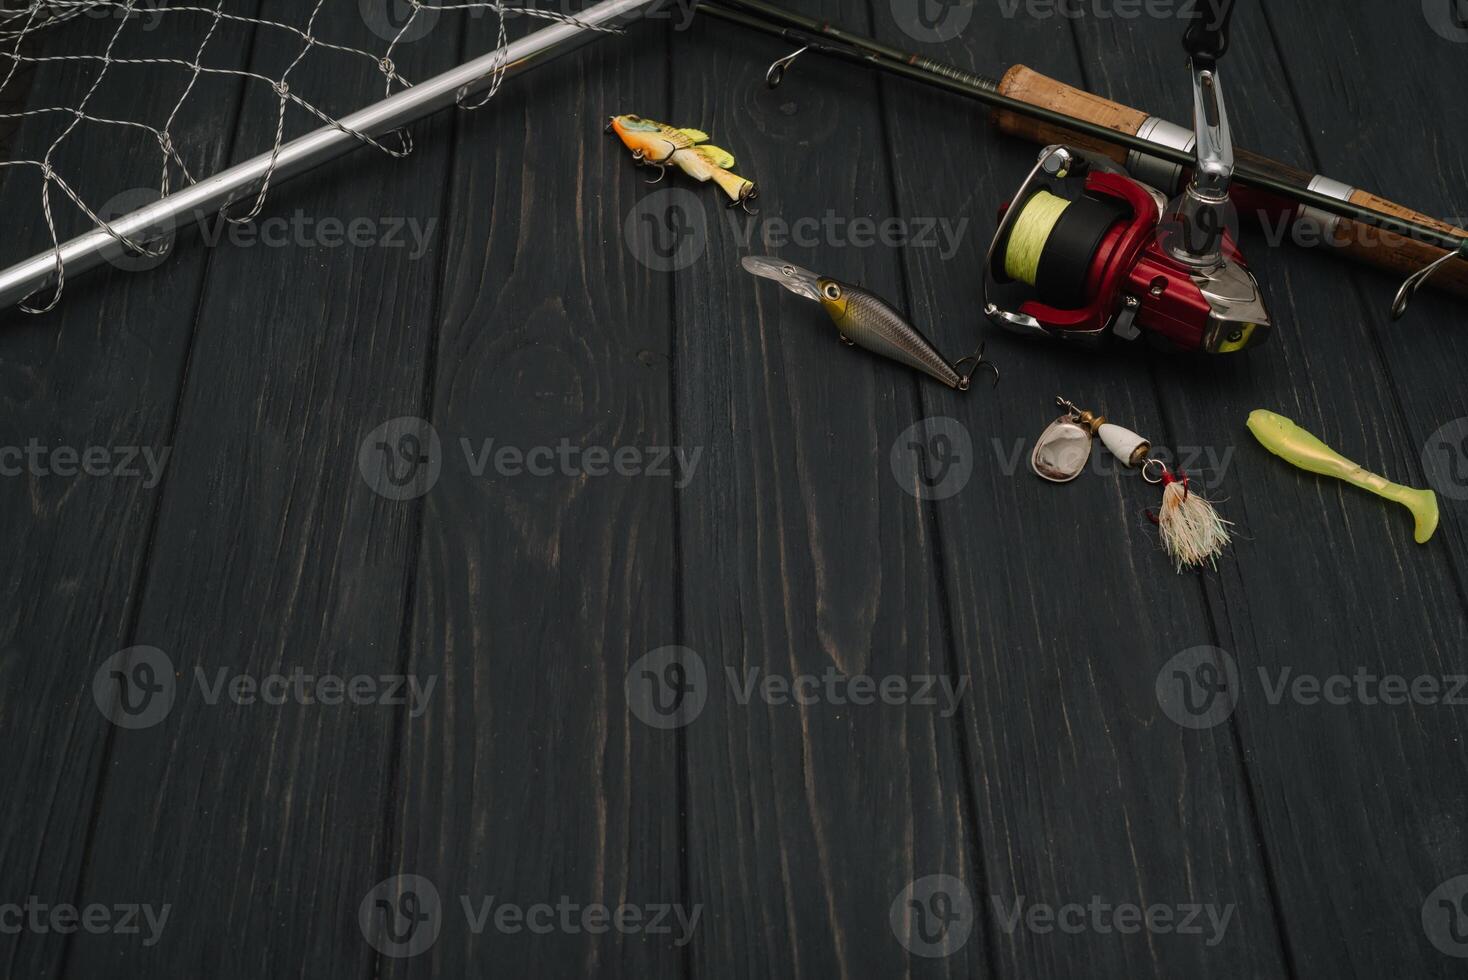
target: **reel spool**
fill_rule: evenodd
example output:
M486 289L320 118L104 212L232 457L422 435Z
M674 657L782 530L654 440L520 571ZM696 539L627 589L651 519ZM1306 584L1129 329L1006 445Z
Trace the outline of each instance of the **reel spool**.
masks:
M1130 215L1124 203L1114 198L1087 195L1073 201L1055 195L1043 187L1035 189L1019 206L1018 216L995 258L993 272L999 283L1021 282L1033 288L1056 307L1075 308L1086 305L1093 271L1106 263L1097 256L1109 232Z
M1161 193L1124 174L1105 160L1089 160L1068 147L1047 147L1010 205L1005 208L989 252L984 287L984 311L995 323L1017 332L1071 341L1098 341L1111 334L1131 341L1143 335L1174 350L1232 353L1252 347L1267 337L1270 322L1256 286L1231 235L1223 234L1214 255L1195 257L1178 248L1162 220L1172 212ZM990 282L1028 286L1030 297L1014 312L989 301ZM1064 197L1048 184L1079 180L1080 191Z

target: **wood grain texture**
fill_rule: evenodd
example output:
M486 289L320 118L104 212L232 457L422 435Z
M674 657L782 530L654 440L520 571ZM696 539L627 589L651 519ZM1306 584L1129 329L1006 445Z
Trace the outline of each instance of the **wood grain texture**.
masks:
M150 975L184 970L218 976L369 972L373 958L353 914L366 892L358 880L385 863L383 808L405 708L373 703L233 702L228 691L209 693L222 677L390 675L403 671L402 618L416 551L414 505L381 499L358 472L358 448L376 422L417 411L422 403L442 239L416 258L408 247L360 246L319 236L322 219L433 218L441 214L449 116L417 128L420 148L410 164L352 158L275 189L261 220L279 222L310 214L311 226L256 225L260 237L213 247L182 392L171 460L131 641L163 649L176 667L178 694L170 714L157 727L114 735L78 899L81 903L169 902L173 918L157 945L78 933L68 948L67 975ZM292 84L337 112L381 85L375 62L317 52L292 71ZM261 85L246 94L235 158L269 147L275 128L275 96ZM328 4L314 26L321 36L363 46L380 43L353 6ZM396 59L410 77L453 63L456 44L451 33L445 45L406 47ZM297 51L276 38L255 45L249 64L259 73L277 77ZM261 15L281 20L296 16L287 4L269 3ZM288 119L287 135L316 126L299 111Z
M1213 642L1208 613L1192 577L1178 577L1161 552L1145 512L1158 505L1157 491L1095 447L1091 472L1060 488L1040 482L1028 469L1028 456L1043 427L1058 416L1057 393L1165 444L1167 406L1156 387L1165 365L1140 350L1117 347L1098 354L1068 351L1006 335L981 320L977 272L995 228L993 203L1009 198L1033 160L1033 146L951 122L970 108L959 100L915 106L893 82L888 115L902 213L970 218L966 248L948 260L932 249L905 249L912 306L923 320L946 319L965 331L981 331L1005 375L998 391L959 401L925 385L920 390L927 414L955 414L971 429L976 449L974 483L960 496L934 504L961 669L973 678L976 702L963 718L988 885L984 911L995 923L1016 904L1117 903L1234 906L1232 924L1217 943L1171 935L993 929L1000 974L1019 976L1270 976L1284 971L1237 748L1225 728L1195 733L1178 727L1161 711L1154 689L1160 670L1178 652ZM1014 57L1057 77L1088 83L1058 22L1017 17L999 37L972 28L958 39L946 60L984 66ZM882 25L893 42L902 38L893 25ZM922 142L920 159L902 152Z
M679 733L651 728L633 715L623 689L630 668L647 652L677 642L674 480L654 472L596 474L572 464L541 476L493 464L475 474L463 449L535 453L537 447L642 451L675 445L670 378L673 338L669 280L644 267L622 233L629 212L645 190L628 152L601 131L610 114L663 112L666 87L664 30L653 27L633 37L610 39L511 87L460 126L445 212L448 262L430 416L444 443L443 476L424 500L422 558L412 593L411 664L442 679L441 709L406 728L389 821L393 871L429 877L449 908L443 934L428 956L379 964L384 976L679 976L688 952L683 934L488 929L475 935L459 903L637 906L682 903ZM469 46L488 47L494 37L485 23L472 28Z
M1461 708L1303 703L1269 696L1280 675L1464 673L1465 341L1456 307L1424 293L1407 322L1387 326L1392 280L1253 235L1244 240L1277 314L1275 337L1243 358L1203 363L1117 347L1093 355L1033 345L980 324L977 275L996 212L1033 160L1034 146L989 129L970 104L807 56L772 93L761 76L785 47L760 35L674 16L510 82L491 106L416 127L417 156L396 164L366 151L276 190L263 215L434 221L426 249L205 246L189 235L163 270L74 281L60 314L0 322L0 443L171 447L165 482L0 478L0 537L17 557L0 577L0 738L11 760L0 828L0 900L171 903L164 939L0 932L4 976L1111 976L1453 975L1422 929L1423 900L1443 880L1468 871ZM1457 134L1468 111L1443 85L1468 49L1400 11L1304 0L1288 8L1241 5L1226 77L1238 141L1446 217L1468 210ZM1001 16L983 6L950 42L916 41L897 24L901 5L790 0L792 7L986 73L1014 62L1121 104L1187 119L1188 89L1175 18ZM1097 451L1093 472L1065 488L1039 484L1024 464L1060 393L1177 450L1240 533L1216 572L1178 577L1155 546L1156 491ZM772 252L886 296L954 358L983 337L1004 381L960 395L839 342L821 310L741 271L740 256ZM1292 470L1253 442L1242 422L1258 406L1286 413L1373 469L1440 490L1443 528L1419 548L1404 514L1368 495ZM706 129L762 187L760 220L725 213L717 191L673 174L653 188L601 125L618 111ZM346 675L406 672L436 686L426 709L208 704L195 676L295 670ZM461 904L679 905L700 915L689 942L667 934L476 929ZM90 699L100 661L133 642L160 646L174 661L181 693L166 721L146 731L112 731ZM1010 926L1008 910L1095 902L1232 909L1222 937ZM438 942L413 959L380 954L359 931L358 906L376 884L403 873L428 877L444 902ZM373 427L398 416L424 417L438 434L439 476L422 498L377 496L357 469ZM889 921L913 881L938 873L960 879L977 913L968 940L946 958L910 952ZM1241 671L1233 715L1201 731L1177 726L1156 694L1179 652L1220 647ZM563 447L698 452L687 481L659 475L509 472L484 452ZM964 684L957 708L761 698L760 682L854 675ZM700 658L707 702L685 728L651 728L636 707L639 659L674 643ZM259 93L180 120L201 173L256 150L274 125L274 99ZM393 54L411 78L493 45L494 20L445 14L428 37ZM908 492L941 447L910 428L937 417L968 437L956 496L926 501ZM376 68L315 53L292 74L297 91L375 98ZM153 164L93 137L66 157L90 186L148 182ZM0 191L10 238L38 246L33 192L10 175ZM376 47L356 3L327 0L318 34ZM171 104L175 91L111 87L112 109L135 116ZM276 71L296 48L241 35L233 57ZM33 91L73 99L90 79L44 67ZM881 242L890 218L916 240Z
M775 93L761 88L762 67L785 51L776 43L752 38L732 47L719 24L704 24L679 41L684 60L697 51L707 68L678 90L671 112L682 123L705 127L762 186L760 221L731 219L705 194L709 231L706 258L677 278L677 397L682 440L705 447L706 472L680 494L685 642L706 660L711 677L709 704L687 731L690 894L708 906L708 925L692 955L696 974L730 976L972 975L984 972L983 926L948 960L909 955L888 925L891 906L915 878L948 873L979 894L954 722L932 706L766 703L758 694L741 700L740 683L836 673L951 678L952 654L935 576L935 544L924 508L895 478L888 458L901 433L919 418L912 373L842 344L821 309L741 270L739 257L769 252L892 298L901 296L900 268L887 248L862 247L846 226L823 224L827 216L882 221L895 214L875 79L812 60ZM812 1L801 12L864 24L848 4ZM932 337L955 351L972 338L945 330ZM799 221L812 230L799 241L780 241Z
M133 642L135 622L177 423L176 413L207 256L186 248L169 264L144 275L106 268L68 286L64 305L50 315L31 316L12 309L0 317L0 444L7 448L0 488L0 539L9 558L0 577L0 744L4 744L6 783L0 810L0 901L76 902L92 836L99 789L114 733L92 698L93 675L108 657ZM53 166L96 208L125 188L157 187L158 153L152 138L82 125L55 153ZM3 194L5 265L50 245L41 209L39 172L33 168L7 168ZM204 171L219 169L235 125L238 84L226 84L223 107L187 106L173 127L187 164ZM26 930L0 936L0 973L10 977L56 977L67 952L67 936ZM97 114L131 113L156 119L166 117L178 94L163 86L136 91L106 85L88 103ZM31 93L42 105L77 104L94 82L95 72L55 62L35 68ZM63 127L49 115L19 128L11 151L16 158L41 159ZM90 446L106 450L108 463L96 476L57 474L58 450L83 454ZM115 25L86 17L68 28L79 45L102 44ZM62 237L84 228L85 217L56 192L54 212ZM196 26L181 19L163 24L148 43L179 44ZM244 39L218 39L218 56L245 58ZM35 466L10 454L33 445L47 452ZM143 40L129 34L118 42L119 56L137 54ZM160 466L150 470L141 454L146 450Z
M1282 671L1323 678L1360 671L1413 677L1454 673L1465 629L1456 512L1447 499L1440 535L1426 548L1412 543L1410 522L1375 498L1291 469L1252 441L1242 426L1251 409L1268 408L1293 418L1344 453L1396 478L1421 485L1420 448L1440 419L1463 415L1458 383L1435 378L1431 357L1386 354L1387 347L1450 336L1451 317L1424 296L1413 323L1383 330L1394 282L1286 244L1275 247L1258 235L1244 239L1251 261L1263 280L1277 321L1271 344L1232 370L1192 371L1181 365L1160 373L1169 438L1237 448L1221 494L1242 530L1232 558L1203 583L1218 645L1233 655L1242 674L1236 725L1288 962L1301 973L1376 972L1447 975L1454 964L1430 946L1421 926L1422 901L1435 885L1457 872L1436 843L1463 804L1464 781L1446 775L1462 738L1462 715L1450 706L1310 705L1268 693ZM1411 198L1413 183L1363 172L1318 153L1314 133L1334 127L1282 93L1300 90L1301 78L1326 79L1300 64L1297 51L1353 49L1351 19L1320 9L1274 26L1248 4L1239 8L1234 34L1256 40L1232 49L1226 79L1237 138L1283 159ZM1174 24L1144 20L1093 25L1082 36L1098 76L1113 62L1102 54L1121 45L1160 49L1174 37ZM1185 74L1160 59L1151 73L1101 75L1095 85L1122 101L1174 85L1176 114L1185 106ZM1379 90L1352 100L1353 127L1370 126L1379 134L1418 131ZM1431 392L1455 409L1428 411L1419 393Z

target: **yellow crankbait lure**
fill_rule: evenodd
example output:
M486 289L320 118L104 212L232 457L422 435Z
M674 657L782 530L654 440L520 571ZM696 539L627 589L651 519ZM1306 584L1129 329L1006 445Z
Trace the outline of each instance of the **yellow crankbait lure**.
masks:
M616 133L638 163L658 168L659 175L652 183L661 180L668 166L675 166L691 177L702 182L714 181L731 200L730 207L741 206L746 212L753 213L750 203L759 196L755 183L732 172L736 160L728 151L708 143L709 135L699 130L688 128L679 129L634 115L611 116L607 131Z
M1406 507L1412 513L1415 522L1414 537L1418 544L1426 543L1434 533L1439 523L1439 508L1435 493L1430 490L1418 490L1392 483L1383 477L1368 471L1337 453L1312 434L1302 429L1290 419L1266 410L1255 410L1249 417L1247 425L1256 438L1271 452L1295 466L1310 472L1339 479Z

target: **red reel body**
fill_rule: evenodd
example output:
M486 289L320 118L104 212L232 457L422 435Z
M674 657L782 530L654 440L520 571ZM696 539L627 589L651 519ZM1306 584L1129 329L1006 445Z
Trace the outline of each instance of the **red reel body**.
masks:
M1260 343L1269 332L1269 318L1234 236L1223 231L1215 263L1199 264L1173 245L1181 229L1162 194L1122 173L1092 167L1085 175L1081 198L1088 218L1075 220L1061 233L1063 219L1054 221L1040 254L1033 295L1011 313L986 302L986 314L1008 329L1070 341L1098 340L1112 334L1131 341L1144 333L1173 350L1228 354ZM1001 209L1001 227L990 253L990 272L997 281L1011 281L1003 269L1016 217ZM1016 200L1026 206L1037 174L1032 174ZM1084 281L1083 296L1077 298L1073 283Z

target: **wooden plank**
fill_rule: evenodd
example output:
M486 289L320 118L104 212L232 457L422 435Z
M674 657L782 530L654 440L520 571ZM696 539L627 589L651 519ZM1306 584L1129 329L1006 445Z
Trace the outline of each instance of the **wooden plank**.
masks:
M963 717L987 891L983 899L1000 973L1030 976L1271 976L1285 972L1265 869L1258 854L1241 759L1227 729L1193 733L1173 725L1160 709L1154 687L1160 667L1178 652L1213 641L1213 629L1193 576L1179 578L1160 550L1144 511L1157 505L1158 493L1096 448L1091 472L1063 488L1044 484L1028 471L1028 454L1043 428L1060 413L1053 400L1057 393L1144 433L1164 433L1171 406L1157 389L1168 363L1116 346L1097 353L1061 349L1008 335L981 321L978 279L999 204L1012 196L1034 160L1035 147L1009 140L977 120L973 103L924 96L900 82L886 82L899 205L902 213L970 220L963 249L947 259L934 248L904 251L911 305L921 319L961 336L980 330L1004 375L999 390L957 398L929 384L921 389L925 414L956 416L974 436L976 477L964 495L934 504L961 671L973 678L975 702ZM1020 16L991 31L976 19L945 46L922 48L943 60L996 74L1016 60L1072 84L1097 81L1078 72L1068 19ZM1215 928L1202 914L1200 934L1144 929L1126 935L1105 918L1091 918L1074 934L1004 922L1017 910L1091 903L1114 906L1211 907L1227 927ZM916 46L899 22L883 20L880 35L896 45ZM1110 71L1125 75L1130 67L1112 60Z
M93 677L106 659L130 643L152 530L174 441L175 414L206 262L204 251L184 245L169 264L144 274L104 269L69 284L56 312L34 317L12 309L0 316L0 446L5 447L5 475L0 480L0 533L9 557L0 579L0 738L6 748L7 787L0 805L0 895L7 902L34 897L48 904L75 902L111 732L92 695ZM82 124L54 157L56 169L94 208L126 189L157 186L158 155L151 136ZM227 82L221 103L191 102L172 126L180 153L196 172L216 171L227 153L236 113L237 82ZM5 217L5 264L21 260L51 243L42 218L39 172L8 167L0 207ZM57 976L67 938L58 933L0 933L0 973L13 977ZM96 91L88 106L98 114L162 121L179 95L171 86L131 87L116 77ZM75 65L52 63L34 70L31 107L79 104L96 75ZM144 36L130 26L114 49L121 56L185 42L198 23L179 14ZM40 159L62 128L58 116L32 116L15 134L9 158ZM68 51L101 50L116 23L83 17L56 38ZM54 211L63 235L85 228L85 218L57 192ZM216 40L216 56L243 58L246 38ZM90 447L105 455L88 464L93 473L75 470ZM24 462L10 452L35 446L39 454Z
M79 901L170 903L172 916L155 946L110 936L74 936L65 968L76 975L170 975L368 974L375 956L358 926L355 912L386 857L383 816L402 728L417 723L404 706L370 700L392 690L376 678L411 671L403 646L404 588L415 566L418 504L380 497L359 471L359 450L377 423L422 411L443 242L436 230L424 252L387 236L392 218L426 222L441 215L452 115L416 128L417 153L405 163L362 154L274 189L255 239L225 240L213 249L148 571L130 641L160 648L177 674L177 699L162 723L114 737ZM336 113L379 96L382 83L374 61L316 50L291 72L291 88ZM400 49L394 56L405 75L420 78L455 61L458 29L447 19L428 42ZM246 100L235 158L269 147L275 128L275 96L257 82ZM263 691L244 704L216 687L244 674L262 686L297 675L372 679L375 688L333 693L329 685ZM382 48L353 4L327 4L313 27L319 37ZM249 62L255 71L275 76L297 55L293 44L261 36ZM367 227L340 241L324 221L347 222L366 217ZM272 1L261 15L299 22L297 7ZM318 125L296 112L287 134Z
M1443 420L1468 414L1450 366L1462 357L1447 304L1424 299L1413 322L1386 329L1385 312L1395 285L1372 273L1290 247L1268 248L1257 234L1246 243L1270 295L1278 326L1271 342L1234 369L1166 371L1162 378L1169 433L1237 451L1224 491L1242 532L1233 557L1206 585L1211 616L1243 675L1235 718L1290 963L1300 973L1447 975L1455 965L1432 948L1422 928L1423 901L1438 884L1461 871L1463 848L1441 829L1456 824L1468 785L1452 762L1463 737L1463 717L1448 705L1373 705L1352 694L1342 706L1301 703L1287 694L1275 704L1264 680L1277 685L1283 670L1310 677L1398 674L1407 678L1452 674L1465 632L1460 532L1453 502L1444 498L1444 530L1428 548L1414 545L1405 513L1366 494L1292 470L1257 445L1242 427L1250 409L1265 407L1291 416L1349 455L1399 478L1421 483L1420 448ZM1237 140L1281 159L1402 195L1410 204L1433 198L1462 207L1462 196L1446 193L1452 178L1428 179L1441 166L1419 161L1419 169L1372 173L1360 160L1395 159L1404 144L1400 133L1446 132L1441 116L1461 109L1381 96L1383 79L1411 88L1418 76L1399 60L1382 58L1360 77L1373 79L1369 89L1317 68L1297 52L1423 48L1442 71L1462 50L1428 45L1416 13L1316 4L1263 13L1257 5L1241 5L1226 73ZM1109 51L1170 51L1179 31L1173 22L1085 23L1088 66L1115 65ZM1104 74L1102 90L1124 101L1173 92L1155 111L1185 118L1185 75L1163 56L1145 72ZM1321 133L1335 134L1337 152L1326 157Z
M974 975L986 972L984 930L969 916L954 926L947 959L908 953L890 922L893 907L906 916L911 883L946 873L975 897L981 890L956 723L942 704L843 704L823 691L808 705L739 690L751 682L796 683L798 678L955 679L928 511L894 476L889 453L920 416L912 372L842 346L822 310L740 270L740 255L767 251L891 297L901 297L900 267L889 250L871 246L853 218L879 223L895 213L875 80L814 58L803 61L777 93L763 89L764 66L789 48L711 20L679 40L678 64L702 66L685 74L668 110L678 124L703 127L739 158L739 170L761 184L762 223L731 222L712 192L700 192L693 206L708 217L707 249L676 281L679 338L675 372L681 441L705 448L704 472L680 494L684 637L710 673L708 705L686 729L690 889L707 908L705 929L692 957L696 973L744 976ZM790 6L864 27L864 17L848 4L812 0ZM948 347L964 344L968 335L946 331L934 336Z
M626 150L600 130L613 112L654 112L668 83L666 25L640 25L628 37L605 40L505 89L492 107L464 121L456 143L446 230L449 251L430 415L444 443L443 475L424 501L422 559L412 592L411 663L441 678L443 702L421 724L409 725L388 823L392 871L431 879L446 907L443 931L429 954L381 962L383 975L679 976L689 951L684 926L656 909L683 903L677 737L634 718L623 691L629 668L651 650L677 642L674 488L648 448L676 445L669 376L673 338L668 279L645 268L623 241L624 220L645 190ZM599 907L635 906L643 916L638 927L589 932L582 915ZM553 931L497 916L508 905L536 918L539 905L557 908ZM635 454L633 462L606 474L596 451ZM472 28L471 49L493 43L487 22ZM477 932L462 902L490 919ZM558 453L547 476L526 468L546 468L545 449ZM495 462L505 447L525 455Z

